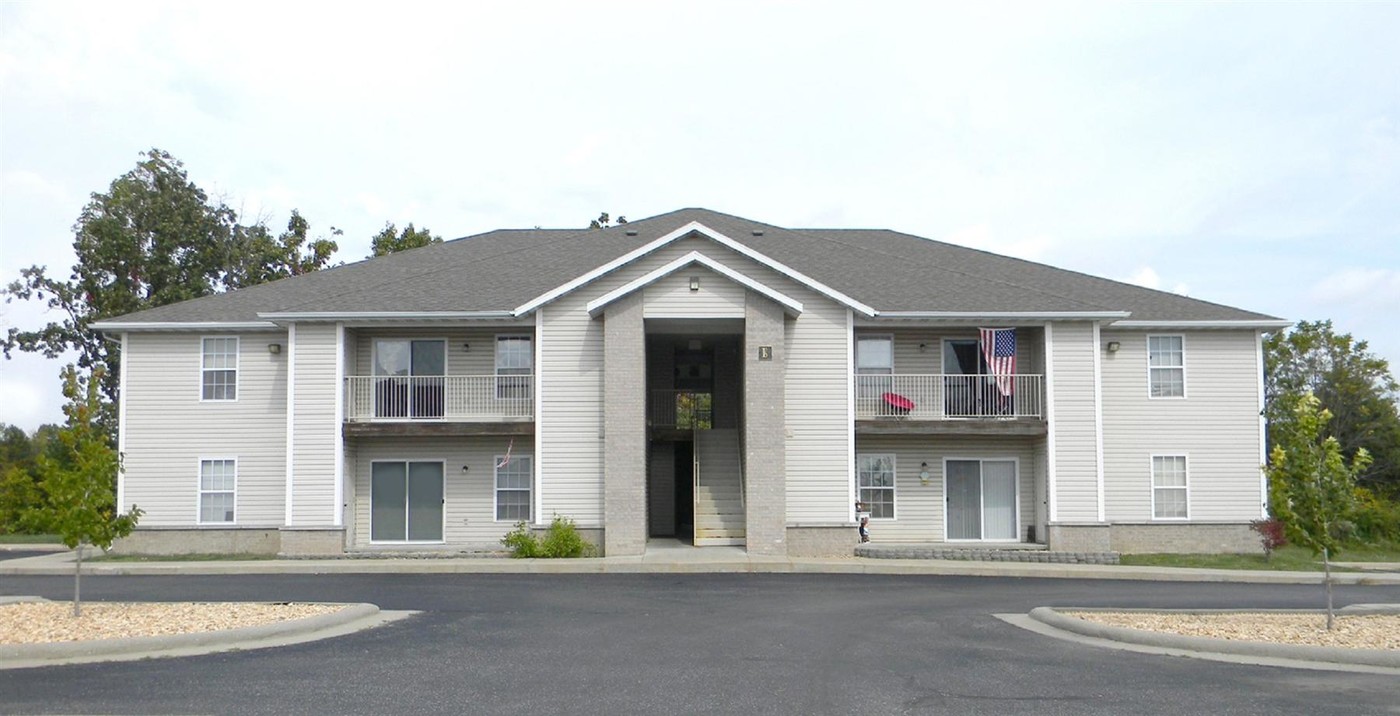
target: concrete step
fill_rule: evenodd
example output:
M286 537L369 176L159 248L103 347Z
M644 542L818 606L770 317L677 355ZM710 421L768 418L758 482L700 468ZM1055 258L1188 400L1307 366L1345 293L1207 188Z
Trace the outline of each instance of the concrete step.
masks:
M746 538L742 536L734 537L697 537L694 538L693 543L696 547L721 546L745 546L747 543Z
M696 515L693 526L698 529L745 530L745 521L742 515Z
M711 500L702 498L696 501L695 510L702 513L717 514L737 514L742 515L745 511L741 502L737 500Z

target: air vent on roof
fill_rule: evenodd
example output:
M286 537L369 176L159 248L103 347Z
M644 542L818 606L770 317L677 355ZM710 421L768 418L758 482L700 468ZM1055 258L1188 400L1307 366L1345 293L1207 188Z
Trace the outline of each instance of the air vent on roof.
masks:
M764 231L756 229L751 232L753 236L760 236L764 235Z
M628 236L636 236L638 233L638 231L634 229L629 229L624 232Z

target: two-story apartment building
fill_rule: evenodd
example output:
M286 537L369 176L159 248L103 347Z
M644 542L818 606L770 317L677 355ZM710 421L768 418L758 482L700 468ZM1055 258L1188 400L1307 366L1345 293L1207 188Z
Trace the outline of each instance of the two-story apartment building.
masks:
M851 554L859 501L877 542L1046 543L1052 549L1142 551L1251 550L1248 522L1264 514L1261 333L1288 325L1269 316L885 230L790 230L697 208L684 210L600 230L501 230L104 321L96 327L122 344L119 504L147 511L127 548L156 551L261 551L300 554L493 547L519 520L542 527L556 514L572 518L611 555L641 554L649 538L676 537L696 545L739 544L756 554Z

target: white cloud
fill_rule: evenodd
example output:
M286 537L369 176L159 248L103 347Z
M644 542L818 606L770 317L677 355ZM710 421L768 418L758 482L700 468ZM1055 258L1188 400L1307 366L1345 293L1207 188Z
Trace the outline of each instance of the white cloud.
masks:
M1151 266L1144 266L1127 278L1126 282L1152 289L1159 289L1161 285L1161 278Z
M1334 309L1350 306L1394 308L1400 301L1400 270L1382 269L1349 268L1331 274L1316 283L1309 292L1310 298Z

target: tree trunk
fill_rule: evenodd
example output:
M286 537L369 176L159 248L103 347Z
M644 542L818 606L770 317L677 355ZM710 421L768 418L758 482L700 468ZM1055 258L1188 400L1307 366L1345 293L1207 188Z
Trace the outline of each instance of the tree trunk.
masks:
M1327 608L1326 629L1332 632L1334 623L1332 579L1330 569L1330 558L1328 549L1324 546L1323 553Z
M80 595L80 581L83 551L83 546L80 542L77 547L77 558L75 562L75 577L74 590L73 615L75 618L81 616Z

